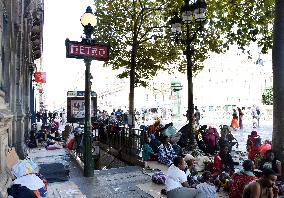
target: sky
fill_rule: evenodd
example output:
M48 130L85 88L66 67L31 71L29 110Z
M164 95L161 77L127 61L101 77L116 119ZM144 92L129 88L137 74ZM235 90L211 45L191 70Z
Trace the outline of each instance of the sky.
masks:
M91 6L93 10L95 9L93 4L94 0L46 0L45 3L43 39L43 48L42 67L47 76L46 77L47 82L44 86L46 98L46 103L51 110L55 110L52 108L57 108L64 105L64 101L66 101L66 92L69 90L84 90L84 78L85 66L82 59L66 58L65 38L68 38L72 41L80 41L83 34L83 28L80 22L80 18L86 10L87 6ZM95 74L95 72L98 68L102 69L102 62L96 61L92 61L91 70L92 74L96 80L94 81L98 81L104 76Z
M85 71L85 66L82 59L66 58L65 38L68 38L72 41L80 41L83 34L83 28L80 22L80 18L84 13L88 5L91 6L94 11L95 9L94 5L94 0L46 0L45 2L43 42L42 71L46 72L46 78L47 82L44 86L45 94L45 102L48 110L55 110L61 108L66 108L67 91L83 91L85 79L84 75ZM108 68L103 68L102 66L103 62L97 61L92 61L91 70L92 76L94 77L93 81L92 90L98 90L107 85L111 87L113 81L116 79L115 72ZM240 62L239 58L236 54L236 49L229 59L233 62ZM183 79L180 80L186 85L187 83L186 75L183 75ZM210 59L204 63L206 64L210 64ZM258 55L254 54L256 60ZM256 53L259 50L255 50ZM121 101L119 98L117 101Z

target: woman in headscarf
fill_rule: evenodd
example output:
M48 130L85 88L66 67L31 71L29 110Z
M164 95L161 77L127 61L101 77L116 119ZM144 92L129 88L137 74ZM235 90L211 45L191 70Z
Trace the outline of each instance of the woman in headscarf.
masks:
M243 191L245 186L252 181L256 180L258 178L254 175L253 171L254 169L254 165L253 161L249 160L245 160L243 163L243 170L240 171L233 174L232 178L233 180L230 187L229 198L237 198L242 197Z
M172 146L169 142L169 137L167 136L162 136L162 143L158 148L158 160L159 162L168 166L169 166L173 163L173 159L177 156Z
M234 163L232 157L229 152L229 148L228 145L224 145L224 146L220 148L220 152L214 156L214 171L213 176L217 176L221 174L220 173L224 171L230 174L233 172L234 172Z

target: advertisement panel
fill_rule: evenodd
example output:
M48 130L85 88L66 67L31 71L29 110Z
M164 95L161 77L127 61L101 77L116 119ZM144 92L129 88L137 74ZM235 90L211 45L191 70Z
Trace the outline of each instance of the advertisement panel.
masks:
M80 122L84 122L85 114L85 98L83 97L67 97L67 122L71 123ZM90 106L91 112L91 120L94 121L95 121L97 112L97 97L91 97L91 102Z

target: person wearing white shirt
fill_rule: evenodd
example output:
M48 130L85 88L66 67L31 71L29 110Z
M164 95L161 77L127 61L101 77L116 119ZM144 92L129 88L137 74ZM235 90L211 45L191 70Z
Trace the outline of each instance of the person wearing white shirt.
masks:
M198 189L190 188L190 187L187 181L187 177L184 171L185 167L186 169L186 164L183 158L181 157L178 157L174 158L173 163L169 168L167 174L165 183L166 187L167 195L168 198L202 198L206 197L204 196L202 191Z

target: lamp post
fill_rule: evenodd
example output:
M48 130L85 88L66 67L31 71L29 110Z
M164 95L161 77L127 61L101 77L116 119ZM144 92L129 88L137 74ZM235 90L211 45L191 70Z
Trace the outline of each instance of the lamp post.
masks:
M84 157L84 176L87 177L92 177L94 174L93 163L94 165L92 154L92 142L91 121L91 111L90 107L91 91L91 81L90 83L91 78L90 67L92 59L90 58L84 58L84 62L86 67L85 72L85 121L84 130L85 128L84 135L84 153L83 151ZM89 6L88 6L85 13L82 15L80 20L82 25L84 28L85 39L84 40L85 44L87 44L91 43L91 35L92 35L94 31L94 27L96 24L96 18L92 11L91 7Z
M194 113L193 94L192 71L193 64L192 61L192 56L194 53L194 48L192 43L196 38L198 32L201 32L205 21L206 2L203 0L197 0L190 4L188 0L184 0L184 4L181 8L181 17L179 17L179 13L176 12L174 17L170 21L172 33L173 37L176 42L180 42L184 44L186 48L183 55L186 55L187 65L188 92L188 108L187 112L188 126L188 134L189 144L191 148L195 142L194 135L192 129L193 125L192 118Z

